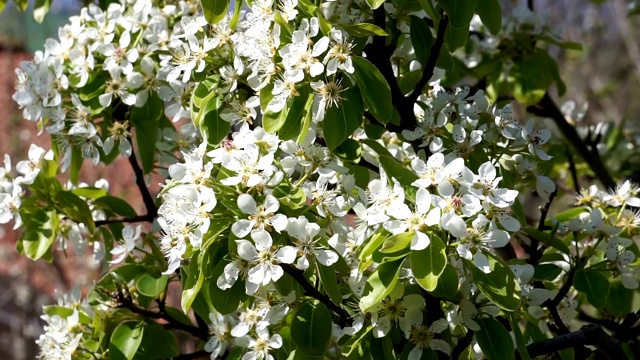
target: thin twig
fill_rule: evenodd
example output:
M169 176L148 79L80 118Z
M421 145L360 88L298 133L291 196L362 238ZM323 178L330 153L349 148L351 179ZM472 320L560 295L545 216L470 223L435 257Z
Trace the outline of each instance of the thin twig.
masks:
M600 326L593 324L584 325L579 331L572 332L553 338L529 344L527 348L529 355L533 357L551 353L572 347L576 348L588 345L594 346L610 359L624 359L626 357L619 341L614 339L603 330Z
M345 309L334 303L327 295L323 294L312 285L305 277L303 272L288 264L280 264L284 271L297 281L305 290L305 295L309 296L318 300L335 313L340 318L339 323L340 327L344 327L351 324L352 318Z
M566 138L572 145L578 153L589 166L595 175L604 186L609 189L614 189L616 184L609 172L604 165L599 155L595 157L593 151L590 151L578 134L574 126L567 122L567 121L555 102L547 92L539 103L528 107L527 110L533 114L542 117L546 117L552 119L556 125Z
M575 162L573 159L573 156L569 150L568 149L566 153L569 164L569 168L573 183L574 187L574 190L576 194L580 193L580 186L576 169Z
M100 226L119 223L128 223L147 222L151 222L155 219L156 215L150 214L143 215L138 215L133 217L127 218L118 218L110 219L95 221L95 226Z
M426 85L433 75L440 52L444 43L444 36L449 23L449 19L447 15L441 12L442 15L439 23L435 41L430 50L429 56L423 69L421 78L416 85L413 91L408 98L410 104L414 104L422 93L424 86Z
M145 182L144 177L144 173L137 160L136 157L133 144L130 137L128 140L131 144L131 153L128 159L136 177L135 182L140 192L143 199L143 202L147 211L147 216L151 218L151 219L155 219L157 216L158 209L155 203L155 199L151 194Z

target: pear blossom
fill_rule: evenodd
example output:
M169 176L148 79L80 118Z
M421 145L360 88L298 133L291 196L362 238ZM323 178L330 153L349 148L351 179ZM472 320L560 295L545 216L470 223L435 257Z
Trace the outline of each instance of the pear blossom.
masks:
M280 205L278 201L273 195L267 195L265 199L264 205L258 206L252 196L245 194L238 195L237 204L241 211L249 215L249 219L239 219L231 227L233 234L240 238L244 237L250 233L253 229L265 229L269 231L272 229L280 233L288 226L287 217L283 214L277 214Z
M289 264L293 263L296 257L296 250L290 246L285 246L278 248L273 248L272 238L266 230L252 230L251 237L256 245L246 240L236 240L238 247L238 254L243 260L247 261L253 265L249 270L247 276L247 282L259 285L266 285L273 281L277 281L283 274L283 270L278 264L280 263Z

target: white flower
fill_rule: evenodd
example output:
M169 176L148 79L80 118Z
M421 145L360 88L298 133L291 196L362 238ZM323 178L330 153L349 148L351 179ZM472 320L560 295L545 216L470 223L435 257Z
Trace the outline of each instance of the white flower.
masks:
M548 142L551 136L551 132L547 129L533 130L533 119L529 119L525 127L522 128L522 137L525 141L530 153L544 161L550 160L552 157L547 154L542 150L541 146Z
M384 227L393 234L398 234L407 231L414 232L410 247L411 250L422 250L429 246L430 242L430 238L426 233L426 227L437 225L440 221L440 208L435 207L431 210L431 196L426 189L420 188L416 195L416 211L412 213L406 204L402 203L393 203L388 210L388 214L397 220L388 221L384 223Z
M299 257L296 266L299 269L304 270L308 268L310 258L316 258L319 263L324 266L330 266L337 262L339 257L335 251L324 248L322 245L318 244L319 240L317 236L320 232L320 226L314 223L309 223L308 219L303 216L299 216L301 217L288 219L287 232L293 237Z
M268 352L273 349L278 349L283 345L282 337L278 334L274 334L270 338L268 328L262 328L260 329L256 329L256 333L257 337L255 338L248 336L242 337L236 340L236 344L242 347L251 349L242 356L242 360L274 360L274 357Z
M436 339L435 335L441 333L449 327L447 320L443 318L437 320L429 326L423 324L423 312L418 308L415 307L408 310L405 316L408 319L410 324L409 331L404 331L409 343L415 346L410 352L408 356L408 360L417 360L421 358L423 349L428 348L433 350L440 351L448 355L451 353L451 348L448 343L441 339Z
M484 163L479 167L478 174L468 191L477 197L481 200L487 199L492 204L500 208L511 206L518 195L518 191L514 190L498 188L498 184L502 178L495 175L497 175L495 167L490 161Z
M247 194L242 194L238 196L237 203L241 211L249 215L249 219L239 219L233 224L231 229L234 235L240 238L244 237L250 233L254 229L265 229L269 231L273 229L279 233L287 227L287 217L282 214L277 214L280 205L277 199L272 195L267 195L264 204L258 207L252 196Z
M23 176L20 179L20 183L27 184L32 184L35 179L40 171L40 163L43 158L49 160L53 159L53 154L34 144L31 144L28 154L28 160L19 161L16 165L16 171Z
M259 285L266 285L273 281L277 281L283 274L283 269L277 264L282 263L289 264L293 263L296 257L296 252L294 248L290 246L285 246L278 249L272 246L273 244L272 239L268 232L264 230L253 230L250 235L255 244L255 246L250 242L246 240L236 240L238 252L239 256L253 265L248 272L247 281Z
M425 304L425 299L421 296L417 294L411 294L403 296L403 286L396 286L387 298L383 299L381 303L375 304L371 310L372 316L371 321L374 326L373 333L374 337L378 338L385 337L395 323L406 333L411 331L411 319L407 318L407 313L411 314L413 308L422 309Z
M109 262L113 264L122 262L126 257L135 247L136 240L140 237L141 233L141 226L134 227L130 225L126 225L122 231L122 235L124 242L123 244L120 244L114 248L109 252L115 257Z
M353 74L355 70L351 58L351 52L353 45L347 40L346 35L343 34L342 31L334 28L330 32L330 36L332 40L329 50L323 61L326 66L326 73L328 76L336 73L338 69L340 69L350 74Z

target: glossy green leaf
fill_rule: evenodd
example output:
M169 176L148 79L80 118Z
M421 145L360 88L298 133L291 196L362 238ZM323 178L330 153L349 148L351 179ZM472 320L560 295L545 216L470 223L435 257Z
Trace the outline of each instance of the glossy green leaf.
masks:
M65 214L72 220L85 224L91 232L96 228L93 220L91 211L86 201L82 200L81 198L70 191L61 191L57 193L60 207Z
M52 1L53 0L36 0L35 3L33 11L33 16L35 21L41 24L43 20L46 15L49 11ZM4 7L4 5L1 6Z
M606 304L610 289L610 284L608 279L599 270L591 269L579 270L575 273L574 280L574 287L579 291L585 293L586 297L590 304L599 309L603 308Z
M20 237L18 245L29 259L36 260L45 256L45 254L50 253L51 247L59 231L59 221L57 213L52 210L47 211L43 209L31 214L24 224L24 231Z
M634 300L634 295L638 295L636 289L629 289L624 286L620 280L615 280L610 282L610 288L608 297L604 308L607 313L617 317L622 318L632 311Z
M222 104L222 99L220 96L216 96L207 102L201 112L200 124L200 129L204 137L210 145L217 146L228 135L231 128L231 124L220 117L219 115Z
M415 235L415 232L406 232L397 234L390 237L386 239L383 243L381 249L380 247L380 252L385 253L391 253L405 249L410 245L411 241Z
M477 2L475 11L479 16L482 22L487 28L491 34L496 35L500 32L502 25L502 11L501 6L499 0L482 0Z
M384 124L387 124L391 118L393 111L393 107L391 93L389 85L379 70L367 60L361 57L355 56L352 59L355 70L355 78L363 98L365 106L375 119ZM352 105L348 102L346 102L347 106Z
M99 207L103 209L107 209L115 213L124 217L133 217L137 215L136 211L131 206L128 202L120 198L108 195L94 200L94 204Z
M157 360L177 357L179 353L178 343L174 334L171 330L165 329L162 325L155 323L148 323L144 325L144 333L142 337L142 340L135 355L134 360Z
M343 100L339 106L333 106L327 109L323 123L323 132L327 146L330 150L334 150L345 140L351 136L355 130L359 128L362 123L362 119L364 111L362 96L356 86L342 92L342 96Z
M404 259L400 259L395 261L384 263L378 266L377 268L370 276L367 280L364 292L364 296L360 299L359 306L362 311L365 312L385 298L393 289L399 279L400 269Z
M449 18L449 25L445 34L445 42L450 52L452 52L466 43L469 33L469 26L474 14L477 0L438 0L439 5L444 9Z
M232 313L239 309L240 304L247 300L249 296L246 295L245 282L239 279L229 289L221 290L217 284L217 279L223 275L224 267L228 264L223 261L216 265L216 266L211 277L212 280L209 284L209 297L214 308L220 313L224 315Z
M416 60L420 62L422 66L425 66L431 49L435 41L433 37L430 29L424 20L414 15L411 16L410 33L411 42L414 48L416 56ZM422 72L419 70L420 77Z
M500 322L492 318L482 318L476 320L481 329L475 333L476 339L485 356L490 360L508 360L514 358L515 347L510 334Z
M464 260L465 268L471 272L474 282L485 296L499 307L507 311L515 311L519 309L521 304L521 288L515 276L509 267L494 255L488 252L482 252L488 259L491 272L487 274L481 270L472 262L468 260Z
M433 295L442 298L454 298L458 290L459 285L459 281L458 274L454 266L450 264L447 264L444 270L438 279L438 283L436 287L432 292Z
M514 98L525 105L531 105L539 102L552 84L556 83L559 95L562 95L566 90L565 86L560 77L556 61L545 51L537 48L533 53L528 54L519 61L516 61L510 73L513 79L512 89Z
M164 103L160 97L154 92L150 92L148 99L144 106L140 107L133 107L129 119L135 128L136 140L138 148L138 152L144 173L148 174L154 171L156 148L156 144L159 120L163 115Z
M162 275L158 277L154 277L149 274L143 274L136 282L136 287L139 292L144 295L150 297L155 298L161 293L165 291L167 285L168 279L167 275Z
M235 30L239 19L242 12L243 4L244 4L244 0L235 0L234 3L234 11L232 16L230 20L230 24L229 25L232 30Z
M342 294L338 286L338 281L334 267L317 264L318 271L324 290L327 294L333 303L339 305L342 301Z
M375 10L383 4L385 0L366 0L367 4L371 7L370 8Z
M440 238L432 235L430 238L431 241L429 246L422 250L416 251L412 251L411 256L411 266L415 279L421 287L428 291L432 291L436 289L440 275L443 273L447 264L446 251L446 246Z
M111 336L109 344L109 358L113 360L132 360L136 354L141 343L144 331L144 328L140 322L129 321L120 324L114 331Z
M335 155L341 158L346 160L350 160L356 162L360 159L361 154L361 150L360 143L353 139L346 139L343 143L338 146L334 151Z
M412 170L410 170L393 157L380 155L379 159L381 164L384 169L389 177L392 177L399 181L401 185L409 186L413 182L419 178Z
M318 301L305 301L296 311L291 322L291 337L296 346L298 351L300 351L306 355L315 356L321 356L326 352L331 338L332 326L331 313L326 306Z
M373 24L369 23L361 23L357 24L340 24L339 26L345 30L350 36L355 37L382 36L388 36L388 34L381 28Z
M228 9L230 0L201 0L204 16L208 23L215 24L222 20L226 14Z
M201 273L202 266L200 264L202 256L200 256L203 252L197 251L192 256L188 269L187 277L183 286L181 301L181 308L186 313L190 309L193 302L203 284L204 278Z
M263 116L263 125L265 130L272 133L279 131L280 138L284 140L294 139L300 134L303 120L307 116L311 116L311 108L313 104L314 93L311 89L309 85L305 83L296 88L299 94L298 96L294 96L288 100L284 108L278 113L273 113L269 111L265 112Z

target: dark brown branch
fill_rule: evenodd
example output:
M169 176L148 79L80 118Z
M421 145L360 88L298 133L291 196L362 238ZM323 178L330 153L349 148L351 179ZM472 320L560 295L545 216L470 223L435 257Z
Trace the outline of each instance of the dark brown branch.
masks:
M474 337L474 333L476 333L472 330L468 330L464 337L460 339L456 345L453 349L451 355L451 359L458 359L464 351L465 349L469 347Z
M616 184L599 156L588 148L575 129L571 124L567 122L564 116L550 95L547 92L538 104L528 107L527 110L531 113L538 116L552 119L556 125L578 153L589 166L601 183L608 189L614 189Z
M131 166L134 172L136 185L140 192L143 199L143 202L147 211L147 216L153 221L157 216L158 209L155 203L155 199L151 194L145 182L144 177L144 173L137 160L136 157L133 144L130 137L128 140L131 144L131 153L128 159Z
M186 354L182 354L176 357L170 359L177 360L188 360L209 357L209 353L202 349L203 350L198 350L194 352ZM223 359L225 357L219 357L219 359Z
M447 14L442 14L441 19L439 24L435 41L430 50L429 56L423 69L421 78L408 98L408 103L413 105L422 93L424 87L432 77L438 59L443 45L444 45L444 37L449 21Z
M204 331L200 328L180 322L167 313L153 311L137 307L131 302L120 304L120 307L128 309L132 312L149 318L165 320L167 323L163 325L167 329L174 329L183 331L188 333L195 337L199 338L204 341L208 340L209 336L207 331Z
M153 222L156 216L149 214L144 215L139 215L134 217L128 218L118 218L110 219L95 221L95 226L100 226L119 223L126 223L149 222Z
M302 271L288 264L280 264L284 271L284 272L288 274L302 286L305 291L305 295L309 296L318 300L335 313L340 319L338 324L342 327L350 325L352 321L352 317L348 314L346 310L341 307L337 304L333 303L331 299L327 295L323 294L312 285L305 277Z
M575 163L574 159L573 161L573 156L569 150L567 150L566 155L567 153L567 158L569 165L569 169L572 179L574 187L574 190L576 194L580 193L580 186L576 168Z
M554 324L556 329L555 333L559 335L564 335L570 332L568 328L564 323L561 318L557 310L557 306L559 305L562 300L568 293L573 284L573 280L576 270L573 266L569 271L567 279L554 298L546 301L541 305L547 307L554 320Z
M527 348L530 357L534 357L551 353L573 347L582 347L586 345L594 346L610 359L622 359L626 358L619 341L608 335L600 326L593 324L584 325L579 331L572 332L553 338L529 344Z

